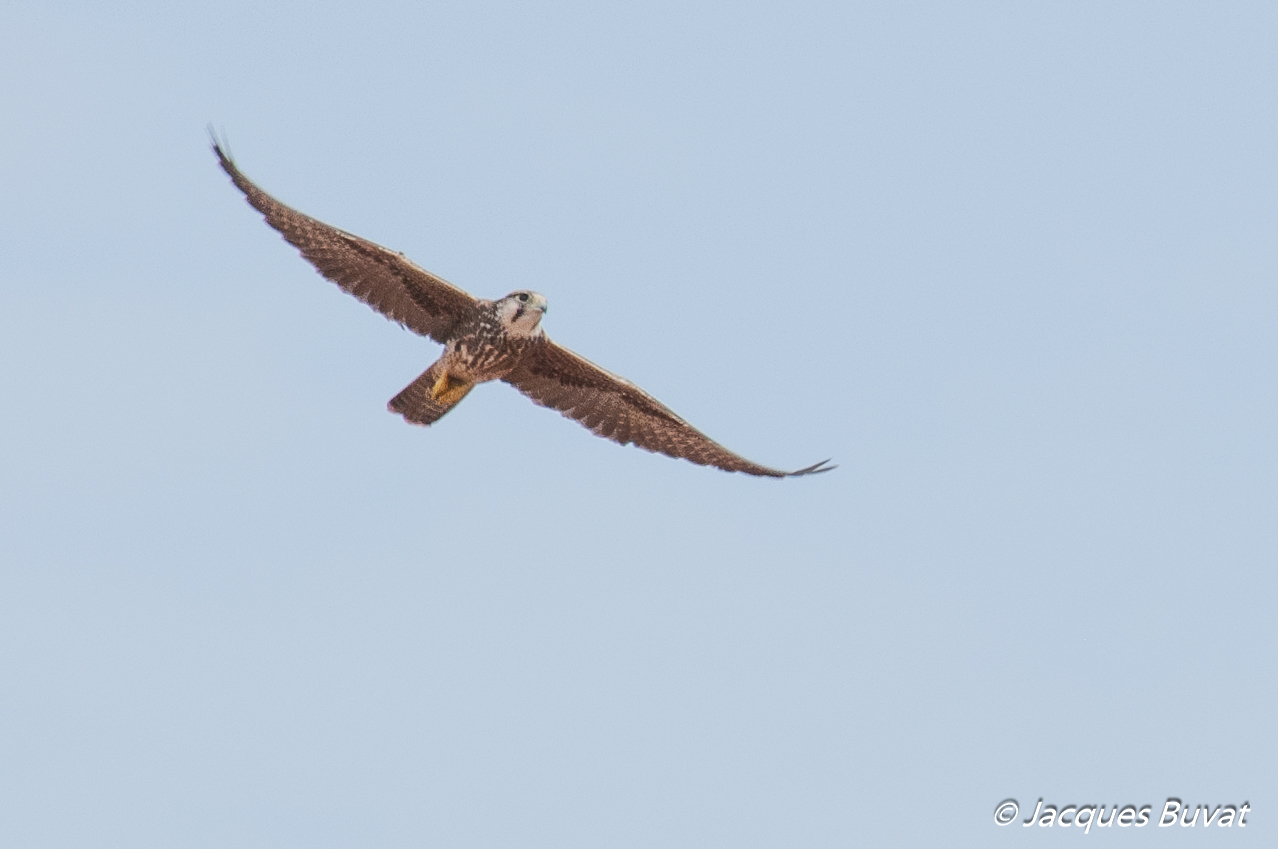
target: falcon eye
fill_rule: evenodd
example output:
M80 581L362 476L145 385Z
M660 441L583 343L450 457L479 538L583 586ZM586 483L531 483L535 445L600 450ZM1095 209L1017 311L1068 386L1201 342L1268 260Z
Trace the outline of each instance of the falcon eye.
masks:
M516 296L519 301L526 303L530 300L529 294L525 293L520 293Z

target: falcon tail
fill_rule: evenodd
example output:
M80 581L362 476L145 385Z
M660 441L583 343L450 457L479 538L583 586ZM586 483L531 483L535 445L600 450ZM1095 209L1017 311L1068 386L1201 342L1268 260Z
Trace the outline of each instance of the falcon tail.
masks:
M447 374L441 358L389 402L388 409L403 416L410 423L427 426L441 418L461 401L469 392L473 384L461 382Z

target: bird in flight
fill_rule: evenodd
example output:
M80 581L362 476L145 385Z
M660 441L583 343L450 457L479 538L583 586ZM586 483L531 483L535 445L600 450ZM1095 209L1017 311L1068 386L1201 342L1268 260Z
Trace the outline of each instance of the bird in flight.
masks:
M299 213L265 193L238 169L216 136L211 144L222 168L251 205L325 277L388 318L445 346L443 356L389 402L389 409L413 424L429 426L450 411L479 383L501 379L538 403L577 421L600 437L728 471L778 478L811 475L832 470L828 460L792 472L780 471L751 462L710 439L634 384L599 367L547 338L541 326L548 300L536 291L518 290L494 301L476 298L411 262L403 255Z

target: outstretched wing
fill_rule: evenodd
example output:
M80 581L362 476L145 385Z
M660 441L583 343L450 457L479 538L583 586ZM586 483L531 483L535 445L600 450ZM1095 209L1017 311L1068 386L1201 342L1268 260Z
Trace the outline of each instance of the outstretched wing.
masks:
M694 428L654 398L632 383L601 368L543 336L521 358L521 364L503 379L540 405L552 408L582 424L596 434L624 445L632 443L641 448L732 472L780 478L820 473L835 468L826 461L792 472L776 470L752 462L728 450Z
M313 219L281 203L260 189L243 175L215 138L212 145L222 167L254 208L324 276L377 311L416 332L442 343L447 341L456 325L476 310L476 299L462 290L417 266L401 254Z

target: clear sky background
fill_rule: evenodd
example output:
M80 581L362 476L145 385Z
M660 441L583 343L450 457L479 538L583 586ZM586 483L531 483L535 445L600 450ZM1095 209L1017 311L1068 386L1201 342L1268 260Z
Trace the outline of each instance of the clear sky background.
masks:
M14 847L758 847L1114 845L1277 845L1278 553L1278 12L1272 3L225 3L5 3L0 23L0 845ZM837 472L780 482L726 474L606 442L500 384L482 387L433 429L410 428L384 405L440 352L325 282L242 201L208 152L208 123L225 132L244 172L287 204L396 249L480 297L531 287L548 295L550 336L641 385L720 442L760 462L791 469L833 456ZM1246 830L999 828L996 804L1153 804L1172 795L1192 804L1252 804Z

